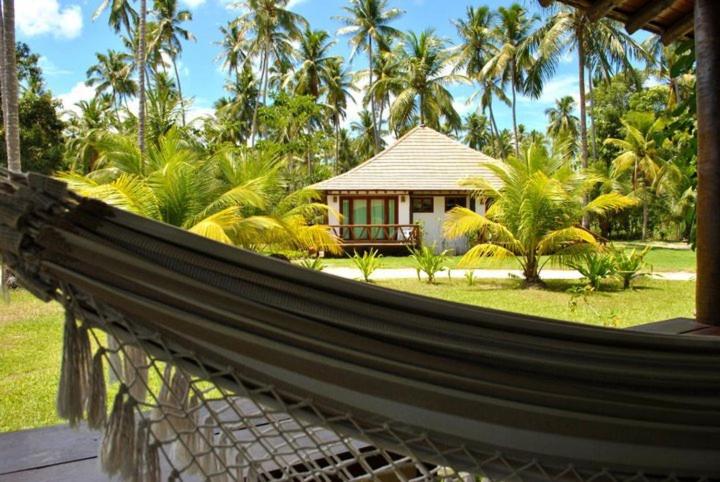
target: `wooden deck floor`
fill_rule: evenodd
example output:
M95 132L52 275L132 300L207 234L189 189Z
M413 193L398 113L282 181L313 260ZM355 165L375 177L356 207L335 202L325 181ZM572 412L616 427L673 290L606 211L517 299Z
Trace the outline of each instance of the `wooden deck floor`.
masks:
M65 426L52 427L0 434L0 482L103 482L111 480L100 471L97 453L101 434L80 427L77 431ZM631 328L636 331L671 334L720 336L720 327L700 324L691 319L680 318L643 325ZM183 481L194 482L195 478L189 479L184 476Z

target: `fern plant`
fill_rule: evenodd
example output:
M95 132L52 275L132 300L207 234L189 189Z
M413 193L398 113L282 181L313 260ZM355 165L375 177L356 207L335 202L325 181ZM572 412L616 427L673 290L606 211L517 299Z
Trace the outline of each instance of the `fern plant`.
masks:
M618 249L613 252L613 258L615 266L615 274L623 282L623 289L629 289L633 281L643 276L647 276L648 273L642 271L647 265L644 258L650 250L649 246L641 251L635 249L629 250Z
M416 272L419 280L421 280L421 273L425 273L427 277L427 282L431 284L435 282L435 278L436 274L447 269L447 261L449 250L444 250L439 253L435 253L434 247L423 246L418 248L410 248L410 256L414 261L416 265Z
M359 253L355 252L351 258L356 267L361 271L363 278L365 282L371 282L370 277L374 271L381 267L382 263L381 259L382 255L375 249L371 249L371 250L363 252L362 257Z

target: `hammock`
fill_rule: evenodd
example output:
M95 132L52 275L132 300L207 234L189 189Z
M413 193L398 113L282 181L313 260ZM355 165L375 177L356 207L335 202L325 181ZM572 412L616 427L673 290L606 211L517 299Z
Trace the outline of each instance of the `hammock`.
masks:
M208 480L475 480L480 476L496 480L709 480L720 476L720 342L708 336L682 337L598 328L429 299L330 276L228 246L75 195L61 182L36 174L5 174L0 180L0 251L23 286L40 298L62 302L67 312L58 411L74 425L85 419L91 427L105 430L100 458L107 473L144 481L188 479L193 473Z

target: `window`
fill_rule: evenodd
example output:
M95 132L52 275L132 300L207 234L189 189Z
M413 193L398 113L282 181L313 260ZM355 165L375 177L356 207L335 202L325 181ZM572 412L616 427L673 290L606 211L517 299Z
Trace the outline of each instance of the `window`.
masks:
M412 213L433 213L433 197L412 197Z
M455 207L467 207L467 197L445 197L445 212L449 211Z

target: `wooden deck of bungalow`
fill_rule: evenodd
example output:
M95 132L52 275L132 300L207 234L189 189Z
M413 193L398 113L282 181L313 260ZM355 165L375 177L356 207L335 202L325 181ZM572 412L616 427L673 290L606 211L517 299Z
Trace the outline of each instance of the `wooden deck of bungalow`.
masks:
M421 242L421 237L420 226L416 224L343 224L339 225L330 225L329 227L334 235L340 239L344 248L392 248L403 247L414 248L419 246Z
M101 435L82 426L77 429L62 425L57 426L0 434L0 482L105 482L112 479L101 472L98 457L98 452ZM720 336L720 326L706 325L693 319L679 318L636 326L630 329L647 333L685 335ZM183 481L192 482L202 480L202 478L183 476ZM161 455L164 477L169 473L168 466Z

